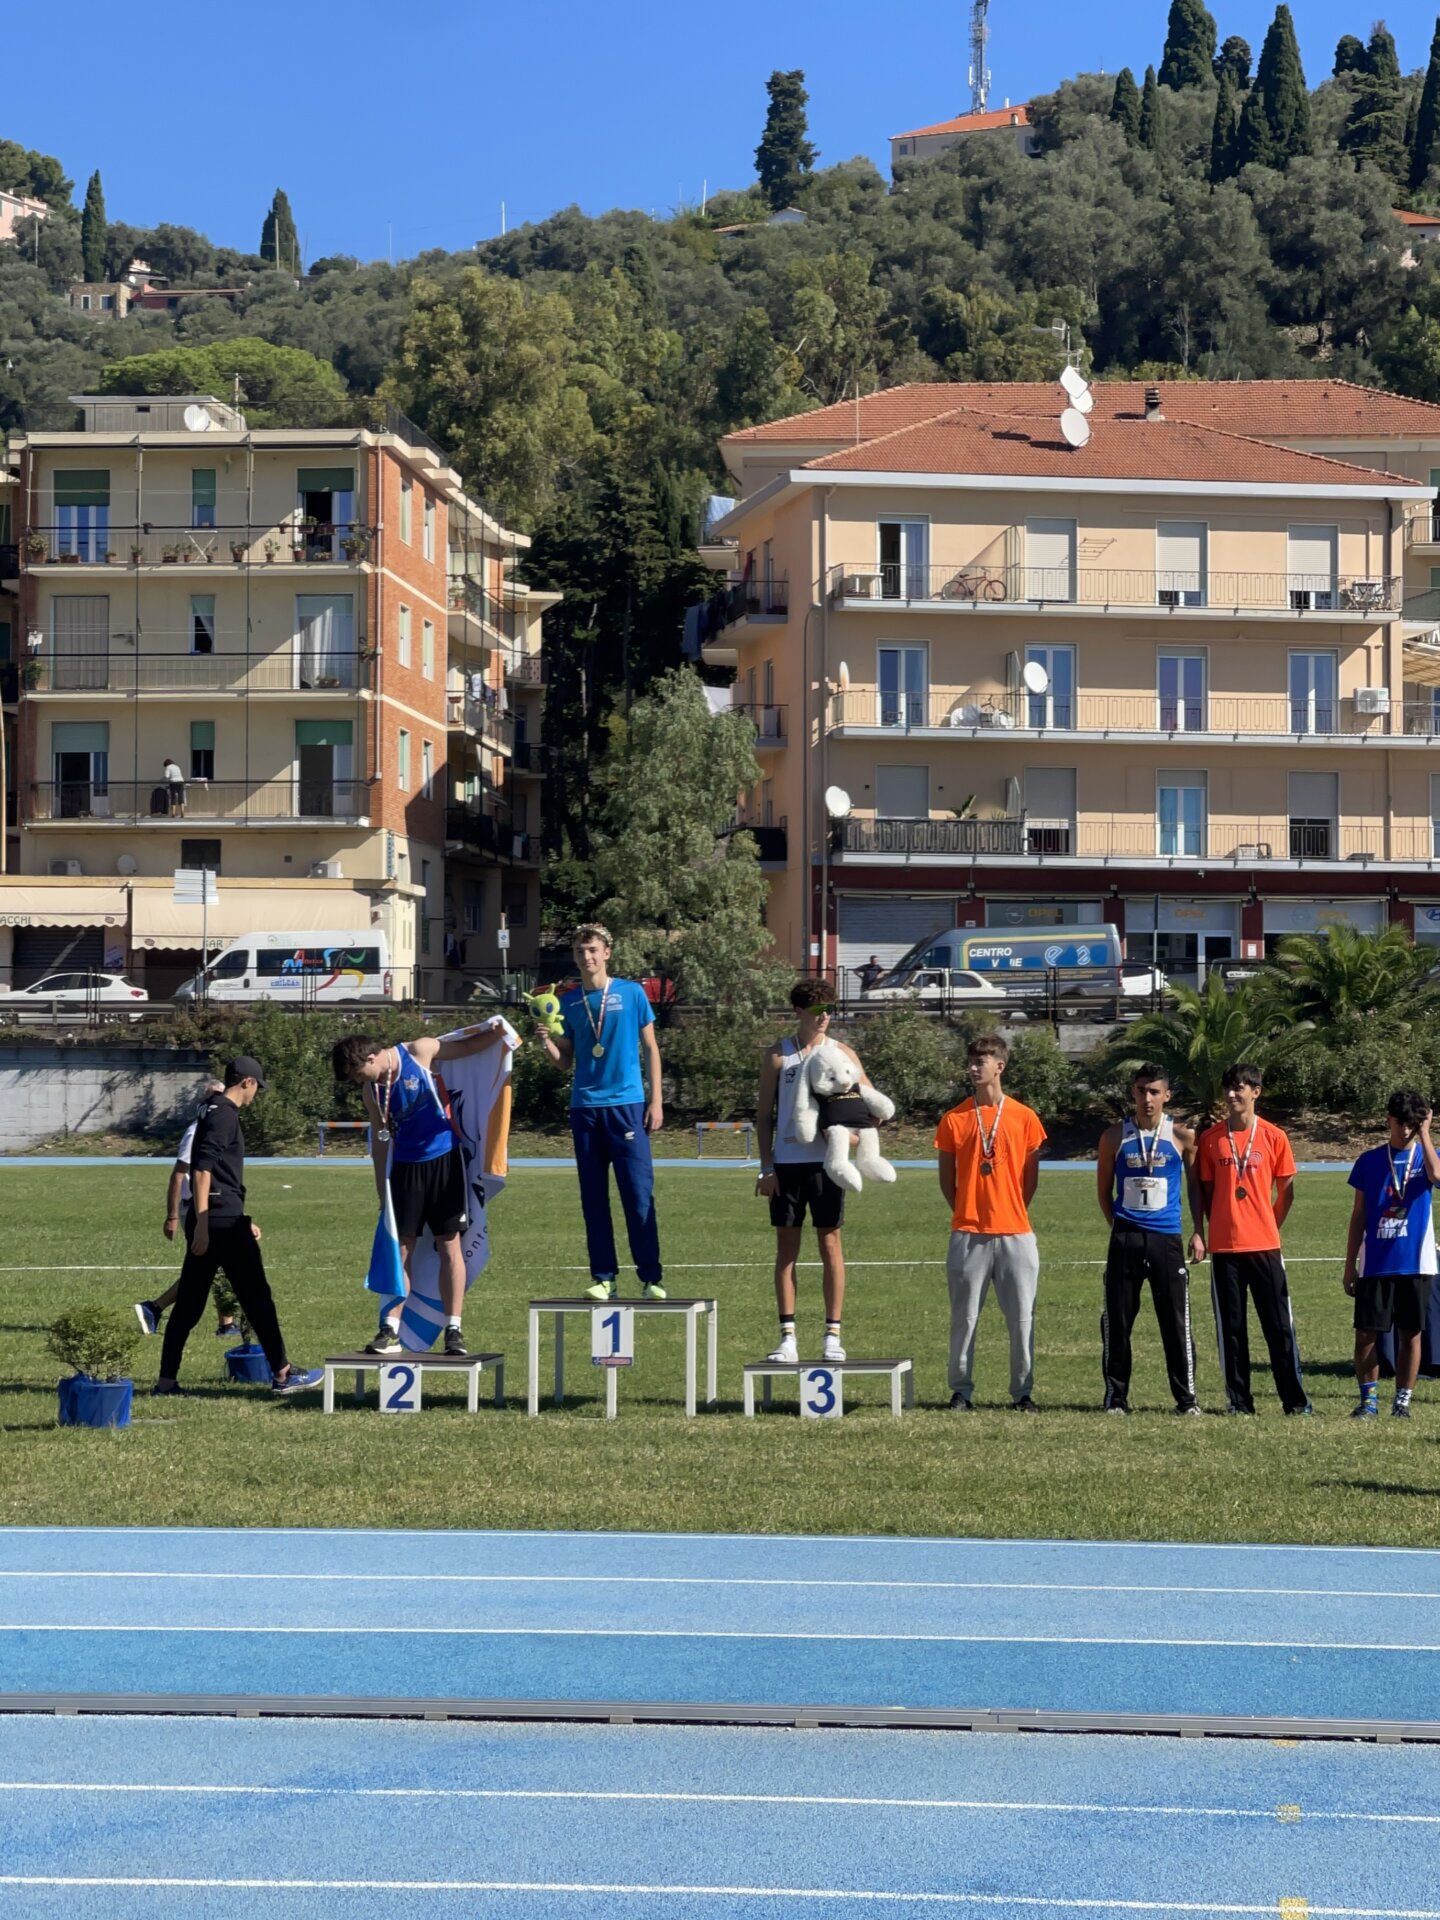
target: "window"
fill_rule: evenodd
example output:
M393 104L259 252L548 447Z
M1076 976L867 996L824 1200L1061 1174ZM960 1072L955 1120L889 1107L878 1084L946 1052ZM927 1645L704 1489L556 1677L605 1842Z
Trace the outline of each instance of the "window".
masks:
M774 706L774 660L768 660L763 663L762 672L763 694L763 703L768 708Z
M1338 530L1334 525L1304 525L1288 527L1288 585L1290 606L1297 611L1330 609L1336 606L1336 578Z
M1297 653L1289 656L1290 732L1297 734L1327 734L1337 731L1337 700L1338 656L1333 653Z
M433 745L429 739L421 741L421 777L420 790L422 795L428 799L432 797L433 765Z
M190 869L204 869L218 875L221 871L221 854L222 844L219 839L181 839L180 866Z
M82 561L104 563L109 546L110 473L106 470L61 470L53 476L57 550L58 555L78 556Z
M52 686L57 690L103 689L108 685L109 661L109 597L101 595L56 595L51 601Z
M298 469L297 476L298 509L303 530L306 559L338 560L346 556L342 542L350 538L354 522L355 473L353 468L318 469Z
M353 723L349 720L299 720L294 723L299 777L299 811L304 817L341 818L359 812L359 794L354 777Z
M761 783L761 799L760 806L762 826L769 828L775 824L774 815L774 799L773 780L767 779Z
M216 469L192 470L192 528L213 528L216 524Z
M1161 522L1156 527L1156 602L1163 606L1199 607L1207 604L1207 528L1203 523Z
M115 297L112 295L102 295L100 303L102 310L113 310L115 303Z
M1031 646L1026 649L1026 664L1038 665L1046 675L1048 684L1044 692L1027 692L1027 712L1025 724L1031 728L1071 729L1076 725L1075 694L1076 667L1075 648L1068 646Z
M411 664L411 609L402 603L398 612L398 658L400 666L408 668Z
M1076 521L1066 519L1037 518L1027 520L1025 527L1025 598L1037 601L1073 601L1075 596Z
M1027 853L1066 855L1072 852L1076 804L1076 772L1074 768L1027 767L1024 772L1024 811Z
M1162 650L1158 659L1159 727L1164 732L1198 732L1206 729L1206 657L1202 654L1191 654Z
M215 723L211 721L192 721L190 725L190 778L195 781L213 781L215 773Z
M433 498L427 495L423 502L422 555L426 561L433 561L435 554L435 504Z
M1331 859L1337 857L1338 823L1338 773L1303 772L1288 775L1289 857L1293 859Z
M57 818L104 818L110 814L108 783L108 722L53 722L51 727L52 773L54 784L52 815Z
M424 897L419 904L420 936L419 944L421 953L429 953L431 944L430 883L431 862L427 859L422 859L420 863L420 883L423 890Z
M908 142L903 140L896 143L896 149L897 157L907 156L910 150Z
M408 791L410 786L410 752L411 736L407 730L402 729L398 732L397 755L397 786L404 791Z
M926 725L928 711L928 688L927 653L925 647L882 646L877 649L880 725L889 727L906 728Z
M295 605L295 650L298 685L302 688L351 688L358 683L358 664L354 635L354 596L297 595Z
M1187 772L1167 770L1158 776L1157 799L1158 852L1161 857L1199 858L1204 856L1207 824L1206 775L1203 771Z
M413 483L409 477L402 477L400 485L399 512L399 538L407 545L413 542Z
M91 308L91 297L88 293L80 295L80 306L82 311L89 311Z
M216 652L215 595L191 595L190 600L190 652L196 655L210 655Z
M911 600L928 598L929 580L928 554L929 523L922 520L885 520L878 521L878 542L882 597Z
M877 816L882 819L929 819L929 766L876 766L875 787Z
M422 623L422 658L421 669L423 677L433 680L435 668L435 630L433 622L427 619Z
M524 881L502 881L501 892L501 910L511 928L525 928L528 924L528 912L529 892Z
M477 935L483 931L483 883L467 879L463 884L462 929L468 935Z

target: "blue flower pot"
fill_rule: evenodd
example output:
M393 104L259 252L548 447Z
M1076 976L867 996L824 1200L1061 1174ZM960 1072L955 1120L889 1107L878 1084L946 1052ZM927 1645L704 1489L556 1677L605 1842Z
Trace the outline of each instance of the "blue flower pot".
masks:
M82 1375L75 1375L57 1382L59 1424L97 1428L124 1427L130 1424L134 1382L128 1379L114 1382L101 1381Z
M272 1371L261 1346L252 1343L228 1349L225 1356L229 1378L232 1382L268 1385L273 1381Z

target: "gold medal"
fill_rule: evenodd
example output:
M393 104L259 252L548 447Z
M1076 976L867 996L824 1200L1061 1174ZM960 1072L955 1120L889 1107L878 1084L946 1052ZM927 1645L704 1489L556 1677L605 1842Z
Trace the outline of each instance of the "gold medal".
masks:
M606 1051L604 1045L597 1042L592 1048L592 1057L596 1059L602 1058Z

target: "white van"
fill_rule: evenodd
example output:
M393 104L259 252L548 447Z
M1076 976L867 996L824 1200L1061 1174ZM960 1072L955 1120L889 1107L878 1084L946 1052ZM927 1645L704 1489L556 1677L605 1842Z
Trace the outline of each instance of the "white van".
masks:
M1059 1000L1118 999L1144 991L1144 984L1123 978L1123 945L1116 928L1108 924L1086 927L1066 926L1024 930L956 928L928 935L860 997L862 1006L915 998L958 1003L1040 998L1052 991Z
M271 1001L299 1005L336 1005L392 999L392 977L387 939L379 929L297 933L252 933L232 943L202 972L176 990L175 1000L190 1003L203 995L213 1002L227 1004Z

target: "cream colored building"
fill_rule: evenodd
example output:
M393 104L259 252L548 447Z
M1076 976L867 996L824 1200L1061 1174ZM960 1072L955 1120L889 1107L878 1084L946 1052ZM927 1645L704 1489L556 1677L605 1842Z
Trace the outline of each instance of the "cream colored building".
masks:
M1375 929L1393 918L1440 939L1440 574L1434 499L1440 466L1440 409L1342 384L1319 382L1096 386L1089 444L1072 449L1058 432L1059 386L915 386L813 413L729 437L723 446L741 501L714 533L731 541L734 582L705 654L737 669L736 698L755 713L763 781L745 803L773 881L768 925L793 963L849 966L893 958L938 927L1116 922L1135 957L1155 957L1183 980L1220 958L1259 954L1283 934L1338 920ZM832 820L824 795L841 788L850 811Z

